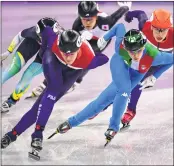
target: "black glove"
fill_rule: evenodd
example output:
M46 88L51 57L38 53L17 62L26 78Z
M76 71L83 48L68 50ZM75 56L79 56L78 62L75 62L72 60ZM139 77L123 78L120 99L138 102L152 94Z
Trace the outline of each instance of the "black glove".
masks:
M128 23L132 22L133 18L131 14L131 11L129 11L125 14L125 18L124 18L127 23L128 21Z

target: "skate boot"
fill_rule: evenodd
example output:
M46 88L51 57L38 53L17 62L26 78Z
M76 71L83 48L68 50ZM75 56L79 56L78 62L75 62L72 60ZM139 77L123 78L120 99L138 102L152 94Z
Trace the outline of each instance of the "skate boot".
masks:
M129 128L130 126L130 121L135 117L136 113L135 111L129 109L128 108L126 112L125 112L121 121L123 125L123 127L119 130L122 131Z
M67 94L73 92L75 89L76 88L81 84L76 82L75 82L70 89L66 92Z
M42 146L43 134L42 134L44 130L44 127L43 127L38 124L37 123L34 133L32 135L32 139L31 144L32 152L29 152L28 154L30 159L31 158L35 160L40 160L39 152L42 150Z
M49 139L53 137L53 136L59 133L62 134L67 132L67 131L71 129L71 127L69 123L68 122L68 121L63 122L65 123L60 124L54 133L47 138Z
M106 142L104 146L105 147L109 144L116 134L117 132L112 129L107 129L107 131L105 133L106 138Z
M29 158L31 158L38 161L40 160L39 152L42 150L42 139L40 138L33 138L31 144L32 152L29 152Z
M17 137L17 132L15 130L11 130L13 131L9 132L6 134L4 136L1 140L1 149L4 149L8 146L13 142L16 141Z
M1 113L5 113L9 112L10 108L14 105L16 104L17 100L14 100L11 96L3 103L2 104L1 109Z
M46 87L42 82L38 87L34 88L30 94L24 99L27 99L36 98L40 96L45 89Z
M66 133L70 128L71 130L71 127L69 123L67 122L69 121L65 121L65 122L59 125L57 129L59 133L64 134L62 133Z

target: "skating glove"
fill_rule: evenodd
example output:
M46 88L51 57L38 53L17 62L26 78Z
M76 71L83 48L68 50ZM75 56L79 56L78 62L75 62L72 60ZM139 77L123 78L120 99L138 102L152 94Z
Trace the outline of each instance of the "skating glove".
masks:
M104 41L106 40L102 37L98 39L97 44L98 48L101 50L105 48L107 44L107 41Z
M125 6L127 6L129 9L130 11L132 4L132 2L117 2L117 3L120 7Z
M148 77L141 83L140 82L141 88L138 89L141 90L151 87L153 87L154 86L157 79L152 75Z
M83 41L86 40L91 40L93 36L93 34L92 33L88 31L84 31L81 36Z
M127 23L128 21L128 23L132 22L133 18L131 14L131 11L129 11L125 14L125 18L124 18Z

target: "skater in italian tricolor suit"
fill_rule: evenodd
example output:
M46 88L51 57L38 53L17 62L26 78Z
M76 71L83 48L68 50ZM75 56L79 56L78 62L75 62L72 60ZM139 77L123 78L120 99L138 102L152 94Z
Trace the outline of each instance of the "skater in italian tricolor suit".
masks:
M147 16L144 11L137 10L133 11L129 11L126 15L125 20L130 23L133 19L133 18L137 18L139 22L139 29L143 32L146 37L148 42L158 49L159 51L168 52L173 52L173 44L174 46L173 37L173 31L172 22L173 18L169 12L163 9L156 9L152 14L151 18L148 20ZM127 110L124 115L122 119L123 128L129 126L130 121L135 117L136 113L136 107L142 91L143 89L148 88L154 86L154 85L156 81L165 71L169 69L172 65L168 64L170 65L166 65L152 66L143 79L140 84L139 84L132 90L131 95L130 101L128 105ZM93 119L96 115L93 117L89 119ZM109 106L107 106L104 110L108 107Z
M115 52L111 60L110 65L111 73L112 77L112 81L108 87L93 101L86 106L82 111L71 117L66 121L58 126L56 133L64 133L71 129L71 128L75 127L79 125L91 117L97 114L103 110L108 104L113 103L112 117L110 119L109 126L105 134L107 141L110 142L113 137L118 133L119 129L120 122L128 101L129 96L132 90L143 78L149 70L151 66L166 65L173 65L173 54L171 53L161 52L151 44L147 43L146 37L142 33L141 31L133 29L129 30L126 34L125 28L123 24L117 24L101 38L98 41L98 45L101 46L111 39L112 37L116 36L115 48ZM162 73L159 69L156 74Z
M103 54L99 53L94 54L93 50L89 43L85 40L83 40L79 33L73 30L64 30L61 34L57 36L50 27L46 27L42 34L42 44L40 52L40 56L42 57L43 70L47 83L47 87L40 97L37 100L32 107L21 119L14 128L3 137L1 141L1 148L6 148L10 143L14 142L17 138L21 134L32 125L35 123L35 129L32 135L32 140L31 145L33 149L38 151L42 149L43 132L49 118L53 109L54 105L67 91L74 83L82 72L84 68L84 70L94 69L108 62L108 57ZM38 155L29 154L39 159Z
M101 48L98 47L97 42L98 38L104 35L104 33L113 27L119 19L129 11L131 7L132 3L130 2L118 2L119 9L115 11L115 12L108 16L105 12L100 11L97 3L93 1L83 1L79 3L78 8L78 17L74 22L72 28L81 34L87 34L88 36L87 40L88 40L92 47L95 53L96 52L103 52L110 42L106 43L106 45ZM31 98L38 97L42 92L46 86L46 81L42 83L37 87L32 90L32 93L29 94L27 98ZM87 70L82 73L82 74L77 80L74 85L70 88L69 92L73 91L82 81L84 76L86 75L88 71Z

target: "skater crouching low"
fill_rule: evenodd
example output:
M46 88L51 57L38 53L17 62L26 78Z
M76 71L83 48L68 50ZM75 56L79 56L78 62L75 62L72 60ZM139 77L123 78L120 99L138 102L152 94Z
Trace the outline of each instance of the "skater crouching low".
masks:
M60 35L56 35L50 27L46 27L42 34L42 40L43 38L41 49L40 51L42 59L43 69L44 75L48 84L47 87L40 97L37 100L32 107L21 119L15 127L11 131L4 135L1 141L1 148L5 148L12 142L16 141L17 137L23 133L28 128L35 123L35 129L31 136L32 138L31 146L33 149L33 153L29 153L29 156L35 159L40 160L38 153L42 148L43 132L53 109L54 105L71 87L77 79L84 69L88 69L87 70L96 68L97 67L103 65L109 61L108 57L100 53L95 55L90 45L86 40L82 40L81 36L76 31L72 30L67 30L63 31Z

